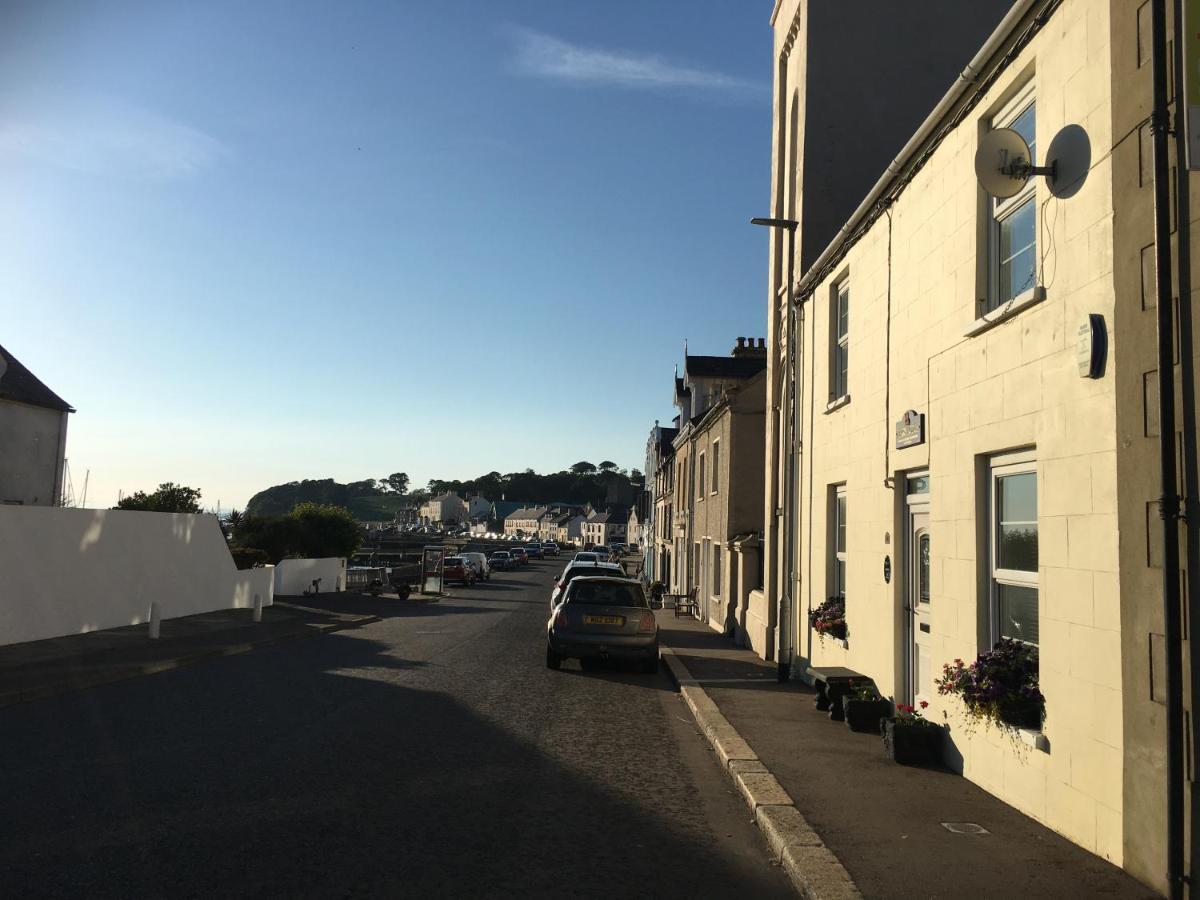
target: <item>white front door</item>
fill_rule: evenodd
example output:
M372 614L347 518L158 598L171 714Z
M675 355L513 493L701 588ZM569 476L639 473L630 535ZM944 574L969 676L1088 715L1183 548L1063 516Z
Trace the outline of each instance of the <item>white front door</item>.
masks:
M907 605L910 615L911 650L909 656L911 668L910 675L910 691L914 705L931 700L934 689L933 681L932 624L930 596L930 570L931 548L927 507L912 507L910 513L910 534L908 543L907 586Z

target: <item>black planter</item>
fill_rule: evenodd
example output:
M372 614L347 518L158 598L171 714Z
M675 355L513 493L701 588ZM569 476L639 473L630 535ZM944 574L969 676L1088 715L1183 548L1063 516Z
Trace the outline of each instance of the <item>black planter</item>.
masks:
M842 697L844 720L851 731L876 734L880 733L880 719L889 718L893 713L891 701L882 698L866 699L859 699L847 695Z
M882 733L885 755L899 764L908 765L928 765L941 763L940 751L943 732L943 727L932 725L899 725L895 719L886 719L882 724Z
M1020 728L1035 730L1040 730L1042 726L1043 704L1037 701L1019 700L1003 700L998 703L999 718L1004 723Z

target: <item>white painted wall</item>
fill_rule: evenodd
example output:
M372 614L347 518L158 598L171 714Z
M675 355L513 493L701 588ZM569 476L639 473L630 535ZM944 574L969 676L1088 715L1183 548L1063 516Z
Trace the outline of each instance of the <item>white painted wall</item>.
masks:
M215 516L111 510L70 509L26 506L0 506L0 646L146 622L151 602L158 602L162 620L228 608L252 608L256 592L267 606L273 601L273 567L239 571L235 566Z
M321 558L319 559L284 559L274 568L274 593L283 596L294 596L301 595L310 588L314 579L321 578L320 590L323 594L345 590L346 580L346 560L342 558Z

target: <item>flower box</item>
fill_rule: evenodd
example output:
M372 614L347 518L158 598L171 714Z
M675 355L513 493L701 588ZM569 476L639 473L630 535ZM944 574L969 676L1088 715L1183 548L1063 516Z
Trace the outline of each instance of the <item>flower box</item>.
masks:
M928 765L940 763L943 728L930 724L909 724L898 722L894 719L885 719L882 724L882 735L885 753L887 757L902 765Z
M1000 721L1011 726L1033 730L1040 730L1042 726L1043 705L1041 701L1018 699L1006 699L998 702L998 716Z
M844 720L851 731L875 734L880 733L880 720L891 717L893 711L891 702L885 698L861 699L846 694L842 699Z

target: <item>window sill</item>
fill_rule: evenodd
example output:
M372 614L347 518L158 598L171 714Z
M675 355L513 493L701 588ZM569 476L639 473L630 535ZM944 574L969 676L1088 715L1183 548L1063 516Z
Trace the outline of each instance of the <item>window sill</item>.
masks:
M973 322L964 332L964 337L973 337L1017 315L1024 310L1041 302L1046 299L1046 289L1042 286L1037 286L987 313Z
M826 405L824 412L826 414L832 413L838 409L849 404L851 397L848 393L831 401Z
M1048 739L1042 731L1012 726L1010 726L1020 741L1027 746L1047 754L1050 754L1050 744Z

